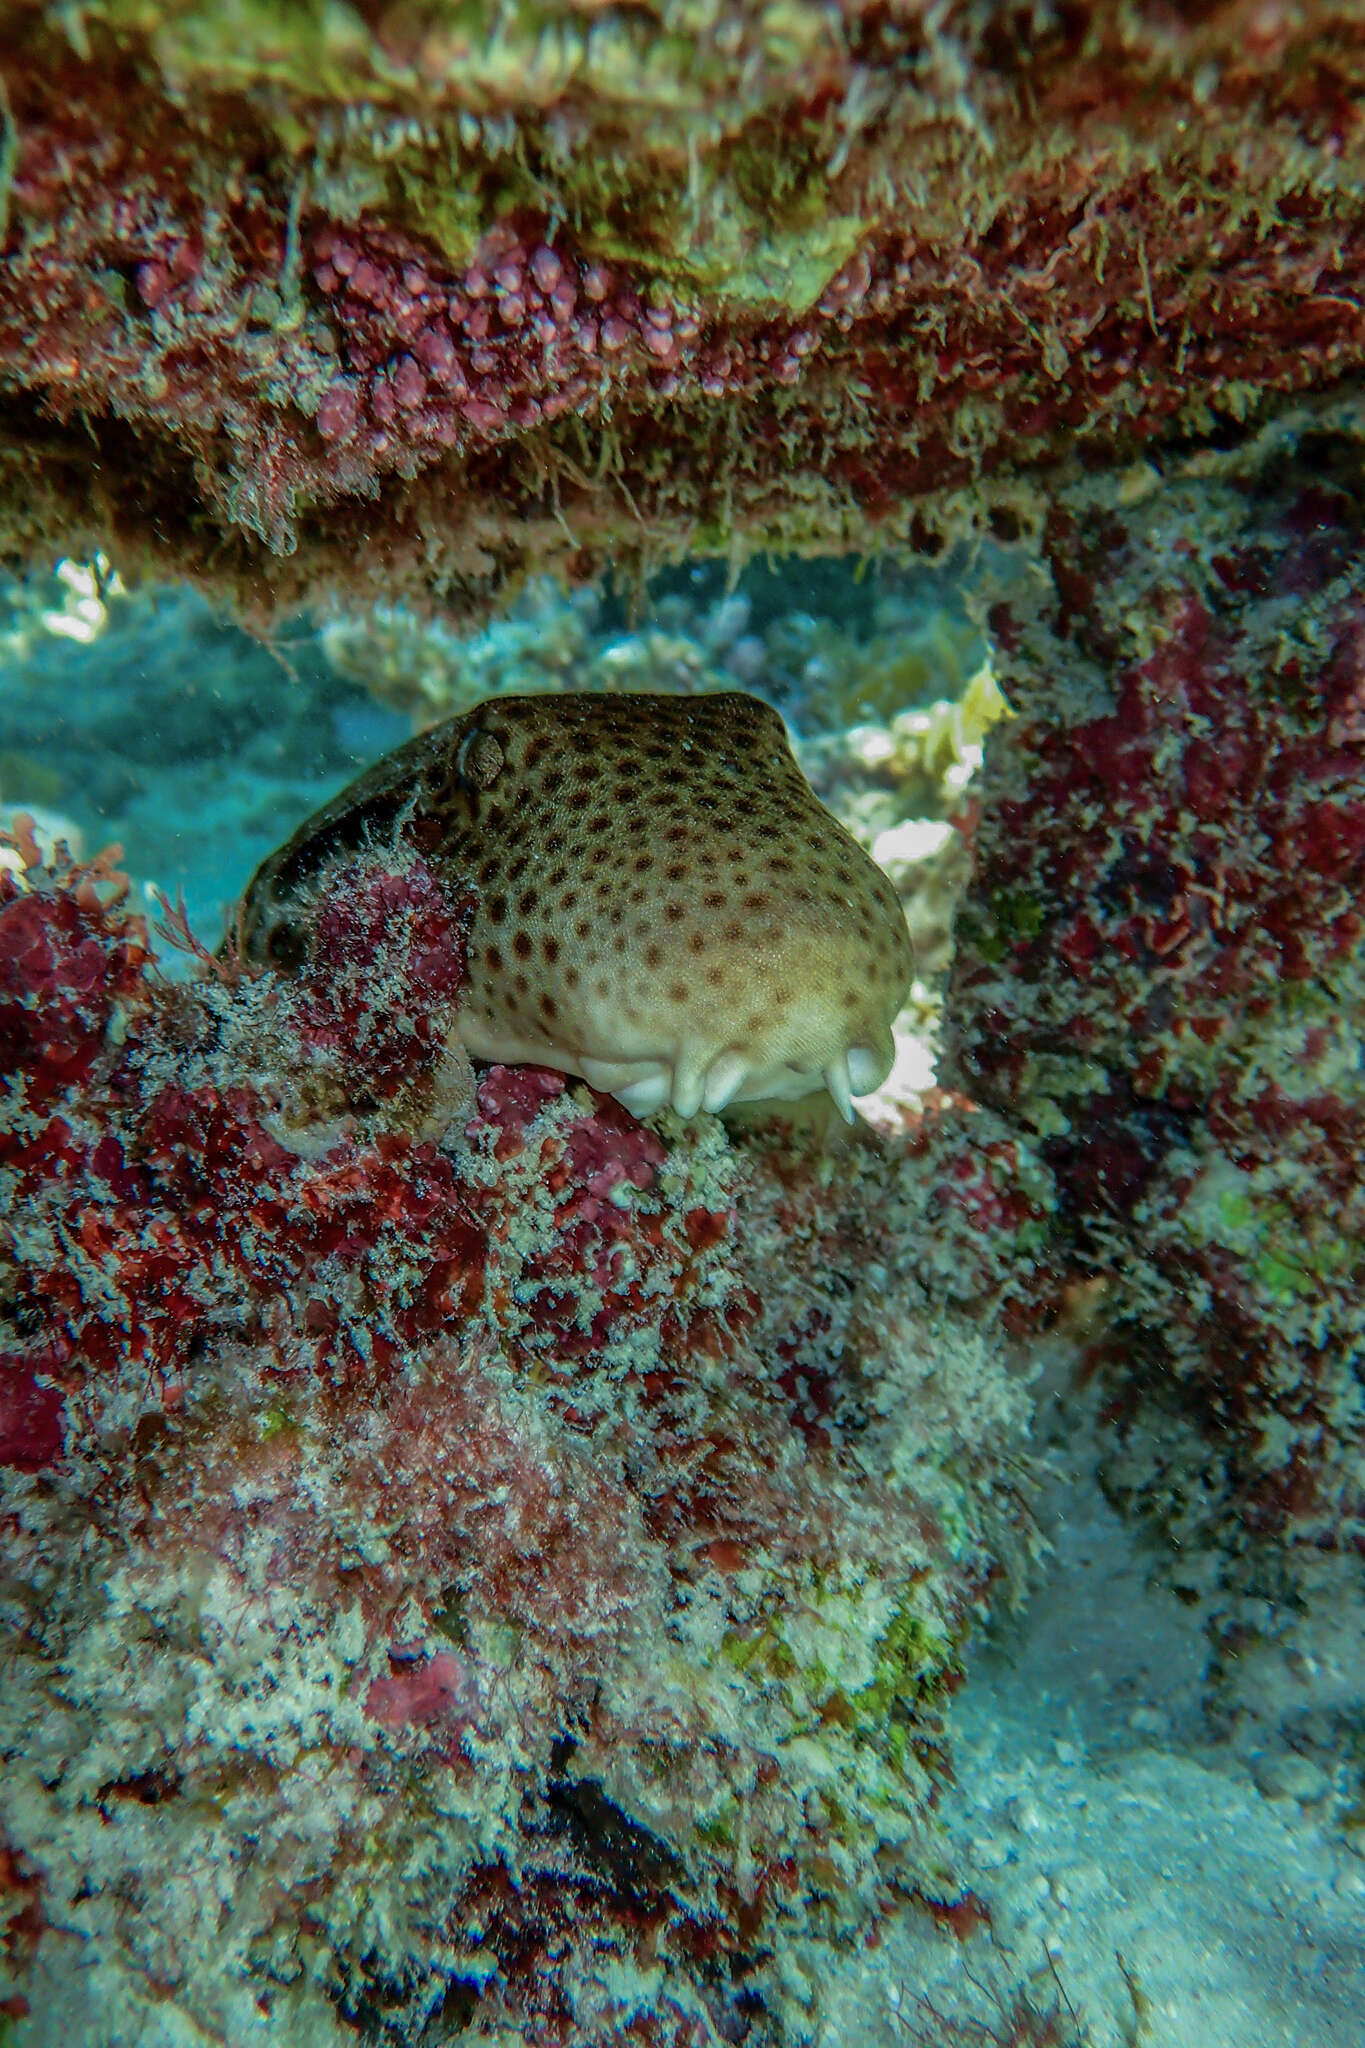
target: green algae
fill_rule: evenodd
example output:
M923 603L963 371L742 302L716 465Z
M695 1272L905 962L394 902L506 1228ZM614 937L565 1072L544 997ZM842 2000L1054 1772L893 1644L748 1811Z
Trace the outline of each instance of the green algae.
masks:
M1020 889L997 889L991 895L986 906L990 922L989 929L979 913L969 913L972 942L985 959L994 965L1002 962L1016 944L1033 939L1043 930L1047 919L1046 907L1040 899Z
M866 1715L882 1721L897 1706L918 1701L941 1686L951 1649L944 1638L909 1601L902 1601L875 1647L876 1673L873 1679L852 1697L854 1704Z
M1218 1158L1206 1167L1182 1210L1193 1238L1202 1246L1218 1245L1242 1260L1247 1280L1280 1305L1315 1302L1325 1286L1345 1280L1361 1262L1362 1246L1334 1231L1324 1216L1305 1220L1301 1205L1288 1198L1298 1177L1290 1166L1282 1188L1265 1169L1254 1175L1240 1171L1229 1162Z

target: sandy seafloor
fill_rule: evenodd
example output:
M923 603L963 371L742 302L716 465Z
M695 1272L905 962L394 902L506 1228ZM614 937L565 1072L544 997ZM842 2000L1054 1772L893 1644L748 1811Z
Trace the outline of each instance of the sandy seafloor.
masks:
M1097 1479L1098 1445L1070 1400L1038 1419L1054 1472L1038 1506L1053 1551L1022 1613L1000 1619L976 1647L951 1719L957 1788L941 1811L954 1858L990 1911L993 1931L961 1943L911 1914L834 1989L822 2044L988 2041L995 2036L938 2028L927 2009L996 2029L1020 1975L1032 1977L1040 2009L1073 2007L1082 2028L1060 2034L1100 2048L1359 2048L1365 2040L1365 1861L1332 1820L1334 1771L1283 1736L1345 1673L1333 1670L1332 1594L1326 1591L1318 1671L1268 1672L1260 1706L1225 1732L1208 1684L1208 1610L1185 1605L1171 1589L1167 1558L1109 1507Z
M822 1951L822 2048L1026 2040L1133 2048L1365 2048L1365 1828L1347 1825L1362 1748L1362 1600L1356 1568L1325 1564L1312 1605L1282 1641L1233 1668L1211 1650L1223 1602L1213 1561L1174 1557L1158 1539L1114 1510L1101 1483L1103 1454L1065 1354L1043 1361L1036 1437L1051 1472L1037 1505L1052 1550L1026 1605L978 1637L949 1724L957 1782L941 1806L946 1862L987 1907L991 1924L963 1941L911 1910L831 1974ZM87 853L117 837L138 894L182 891L195 926L211 944L254 863L343 781L410 731L410 718L325 661L307 630L270 652L212 618L200 601L164 592L107 616L80 575L36 595L11 588L0 636L0 823L17 807L74 832ZM1011 2034L1006 2015L1021 1982L1056 2020L1056 2032ZM753 631L738 634L730 681L764 686ZM25 2043L72 2042L70 2014L26 2023ZM85 616L89 634L60 624Z

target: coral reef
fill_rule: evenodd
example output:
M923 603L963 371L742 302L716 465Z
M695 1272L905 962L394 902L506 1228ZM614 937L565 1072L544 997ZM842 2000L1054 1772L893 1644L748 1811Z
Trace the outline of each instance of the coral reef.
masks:
M908 1899L971 1920L933 1825L966 1634L1032 1551L1019 1475L1037 1333L1060 1313L1090 1334L1110 1496L1162 1518L1185 1570L1246 1596L1216 1610L1228 1719L1242 1712L1228 1669L1297 1602L1303 1657L1329 1642L1314 1591L1365 1545L1365 599L1360 516L1365 31L1347 1L783 6L454 8L23 0L0 26L0 546L14 573L68 552L63 591L5 592L0 627L17 678L0 735L0 797L43 810L0 858L0 2021L147 2038L163 2017L229 2041L518 2040L534 2048L809 2042L820 2027L820 1957ZM113 861L72 866L59 829L147 812L172 754L210 791L230 747L241 771L212 829L262 831L238 873L410 718L422 724L504 690L758 690L791 720L809 779L911 899L921 1022L949 971L943 1086L910 1109L894 1084L842 1146L807 1124L634 1117L547 1071L470 1064L450 1046L479 905L416 851L350 846L313 907L304 971L287 984L125 909ZM882 578L858 604L769 608L739 571L758 549L946 558L957 536L1024 562L987 624ZM327 599L325 640L283 643L277 708L261 717L260 649L177 596L154 660L148 575L173 571L263 621ZM1295 1724L1299 1771L1263 1757L1264 1784L1318 1785L1360 1709L1341 1642L1329 1706ZM970 2021L905 2007L904 2029L1080 2032L1018 1989ZM157 687L87 689L78 656L94 633ZM657 583L644 617L618 597L680 556L713 558L713 584ZM454 626L545 575L500 626L458 638ZM183 947L188 980L156 967L153 944Z
M1009 1289L1046 1226L1046 1174L1029 1200L1020 1146L991 1119L943 1113L934 1131L859 1135L828 1154L781 1129L729 1139L716 1119L648 1124L551 1072L468 1065L447 1049L469 911L419 860L359 852L316 907L310 969L289 984L246 975L230 953L187 983L162 979L110 862L49 868L21 830L19 871L0 870L0 1595L6 1637L0 1825L0 2002L74 2035L144 2040L170 2017L231 2042L366 2039L666 2044L807 2040L818 2021L818 1975L800 1957L866 1928L897 1896L954 1902L930 1813L946 1764L941 1713L971 1620L1015 1580L1034 1542L1019 1475L1028 1392L1007 1361L1005 1333L1039 1314L1045 1288Z
M1155 0L1048 7L982 0L892 10L736 1L697 10L548 3L474 18L446 0L411 8L218 7L209 0L94 0L77 7L10 7L0 35L0 373L5 545L11 557L91 545L200 577L264 610L324 587L477 606L536 567L581 579L611 559L630 569L684 553L899 546L935 553L952 530L1036 531L1042 510L1023 473L1076 455L1129 456L1155 437L1206 433L1361 366L1361 134L1350 113L1365 77L1365 37L1348 0L1174 9Z
M985 643L947 577L897 572L884 560L866 576L843 561L808 565L796 610L787 576L752 566L729 588L716 588L696 564L685 577L689 588L669 589L664 575L633 608L629 626L601 584L566 593L544 577L529 582L506 613L478 631L462 631L401 606L381 605L329 619L321 633L322 647L341 672L426 725L497 694L582 689L600 692L754 688L775 705L800 735L841 737L851 724L887 722L910 707L958 693L985 656Z
M1353 408L1323 404L1286 417L1243 449L1155 467L1119 501L1096 482L1059 497L1048 524L1048 581L991 615L1004 689L1020 716L1000 727L988 757L948 1005L949 1073L1028 1137L1052 1172L1075 1263L1103 1283L1111 1419L1128 1445L1114 1456L1112 1483L1169 1519L1191 1551L1215 1528L1223 1544L1272 1537L1283 1553L1356 1552L1365 1540L1365 1062L1361 1037L1365 1005L1365 561L1358 521L1359 427Z

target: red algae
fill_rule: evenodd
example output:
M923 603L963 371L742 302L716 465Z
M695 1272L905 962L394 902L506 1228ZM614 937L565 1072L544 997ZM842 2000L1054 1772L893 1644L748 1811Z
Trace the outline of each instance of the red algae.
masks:
M460 998L464 910L415 858L341 866L312 914L309 973L290 983L235 972L230 956L188 985L158 978L142 923L79 869L0 871L6 1066L0 1092L0 1550L5 1559L5 1838L33 1890L32 1937L5 1951L0 1996L40 2009L71 1931L88 1943L103 2012L134 2033L154 2001L230 2038L342 2040L353 2025L399 2041L436 2013L460 2012L469 2039L670 2044L804 2039L809 2019L772 1965L774 1942L828 1938L924 1888L938 1860L924 1816L946 1766L939 1705L957 1679L961 1633L1031 1548L1015 1475L1027 1401L989 1345L904 1258L922 1185L908 1147L867 1137L829 1180L796 1150L731 1146L715 1120L647 1125L557 1074L489 1067L474 1082L446 1044ZM74 1899L50 1932L41 1902Z
M1165 1513L1314 1550L1354 1550L1365 1537L1365 1444L1360 1421L1361 1280L1365 1255L1365 1111L1359 1050L1365 861L1365 735L1358 717L1365 575L1350 484L1356 454L1325 409L1232 455L1177 466L1127 509L1093 506L1094 487L1058 499L1049 528L1055 581L1031 609L1011 604L1002 685L1022 715L999 733L983 791L976 874L962 918L950 1005L953 1069L972 1093L1030 1139L1055 1178L1060 1218L1078 1270L1108 1281L1106 1356L1115 1414L1129 1436L1125 1485Z

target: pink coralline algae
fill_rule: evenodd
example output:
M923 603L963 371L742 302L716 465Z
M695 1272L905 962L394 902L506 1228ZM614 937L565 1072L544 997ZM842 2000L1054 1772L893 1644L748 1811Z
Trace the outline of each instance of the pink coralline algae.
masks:
M975 880L962 918L952 995L953 1065L967 1089L1029 1138L1055 1176L1060 1216L1081 1269L1105 1278L1111 1418L1132 1441L1126 1479L1137 1494L1179 1521L1213 1519L1293 1544L1348 1549L1365 1543L1365 1432L1361 1425L1362 1283L1365 1278L1365 1110L1360 1035L1365 996L1365 568L1355 504L1356 441L1328 407L1230 455L1151 472L1126 509L1083 489L1058 501L1048 532L1052 586L1033 607L1001 605L993 622L1017 719L1001 731L985 784Z
M397 871L372 858L342 865L314 923L312 947L290 1005L290 1025L311 1053L344 1057L352 1095L361 1082L381 1097L390 1096L430 1065L450 1034L465 968L465 928L470 901L451 903L430 871L418 860ZM404 1003L391 1005L376 1000L377 989L402 988Z
M628 358L638 371L654 363L662 376L679 360L682 341L695 342L700 322L661 306L643 307L635 289L598 263L586 264L509 224L485 237L473 262L458 272L441 272L393 232L349 234L327 225L315 232L311 252L312 278L336 310L348 374L333 381L320 398L316 424L324 439L342 442L361 432L381 466L390 451L411 438L451 446L470 439L469 430L526 427L568 411L607 386L604 357Z
M116 104L107 85L94 82L81 116L26 123L13 176L12 210L38 230L30 262L10 266L10 282L29 310L0 290L0 355L29 358L58 413L89 401L178 430L190 421L202 455L198 476L219 517L286 553L295 547L301 510L372 492L387 477L411 479L448 451L471 456L571 412L596 412L626 396L673 398L685 352L691 388L717 395L750 387L782 343L780 328L740 344L704 336L695 304L661 300L646 279L549 243L544 222L491 224L469 262L453 265L397 227L365 222L343 228L314 213L305 229L260 203L240 209L228 233L209 230L189 138L115 138ZM118 282L130 270L133 319ZM40 281L41 326L33 330L34 291ZM260 389L268 356L271 398Z
M142 923L112 899L106 869L0 873L0 1545L6 1681L0 1699L0 2000L8 2013L60 2011L74 1938L102 2014L131 2039L169 2007L222 2040L465 2039L521 2039L534 2047L807 2040L818 2014L774 1952L868 1927L896 1899L945 1891L926 1816L946 1766L940 1708L988 1590L1015 1577L1031 1541L1016 1487L1025 1392L911 1251L925 1193L908 1143L865 1137L825 1171L773 1140L732 1145L715 1119L648 1126L555 1073L469 1065L447 1048L466 914L416 859L386 868L360 854L328 885L310 937L330 983L245 976L229 949L190 983L157 976Z

